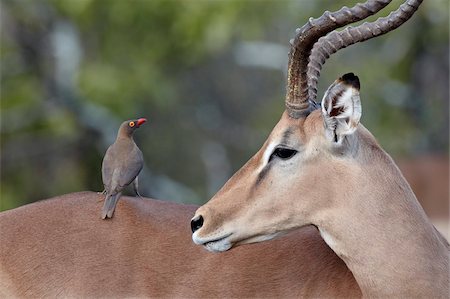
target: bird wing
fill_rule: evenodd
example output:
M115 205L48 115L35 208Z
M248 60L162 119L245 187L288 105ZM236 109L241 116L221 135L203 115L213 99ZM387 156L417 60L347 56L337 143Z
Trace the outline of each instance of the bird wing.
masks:
M112 144L107 150L104 157L102 164L102 180L104 185L106 189L106 191L108 191L110 187L114 168L114 156L113 154L114 150Z
M130 184L138 175L142 169L144 164L143 157L142 153L136 145L127 157L126 163L124 163L124 167L121 169L121 173L119 181L119 186L124 187Z

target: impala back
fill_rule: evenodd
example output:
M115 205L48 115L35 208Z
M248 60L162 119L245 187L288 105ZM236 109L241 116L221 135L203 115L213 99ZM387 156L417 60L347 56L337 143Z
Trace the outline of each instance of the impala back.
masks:
M118 204L115 217L110 221L102 221L98 214L102 204L103 196L92 192L82 192L61 196L0 213L0 297L36 298L43 297L86 297L90 298L111 297L215 298L220 297L248 298L253 297L281 298L296 297L351 297L360 296L360 291L351 273L340 259L327 247L314 227L309 227L276 241L249 247L244 246L223 254L213 255L192 243L189 221L197 207L147 199L143 200L124 196Z

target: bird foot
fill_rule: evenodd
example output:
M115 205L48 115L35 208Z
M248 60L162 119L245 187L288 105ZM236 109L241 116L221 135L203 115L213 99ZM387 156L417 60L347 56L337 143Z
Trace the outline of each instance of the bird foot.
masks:
M95 192L99 195L106 195L107 191L106 193L106 189L101 192ZM96 202L100 202L104 200L102 197L101 199Z

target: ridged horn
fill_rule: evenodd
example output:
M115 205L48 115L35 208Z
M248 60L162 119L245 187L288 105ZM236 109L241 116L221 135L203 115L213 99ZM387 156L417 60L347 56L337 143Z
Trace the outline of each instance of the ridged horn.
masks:
M318 81L322 67L325 62L331 55L339 50L355 43L362 42L389 32L397 28L407 21L417 10L423 0L408 0L396 10L392 12L386 17L379 18L375 21L370 23L365 23L356 27L348 27L341 31L334 31L318 40L314 45L310 55L307 75L309 88L308 95L309 100L315 102L317 95L317 87Z
M388 4L392 0L370 0L362 4L360 2L351 8L345 6L339 10L331 13L327 11L320 17L316 19L310 18L308 22L300 28L296 30L296 36L291 41L291 49L289 54L286 102L286 108L290 116L294 118L299 118L308 114L310 110L308 95L308 79L307 74L309 58L313 45L317 42L319 38L336 29L364 19L376 13Z

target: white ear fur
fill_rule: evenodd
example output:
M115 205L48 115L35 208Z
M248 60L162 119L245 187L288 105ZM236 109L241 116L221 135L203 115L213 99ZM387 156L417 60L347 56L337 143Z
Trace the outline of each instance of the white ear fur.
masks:
M359 78L352 73L346 74L334 82L328 89L325 94L321 104L326 134L329 139L334 142L340 144L346 135L354 133L359 123L361 115L361 105L359 93Z

